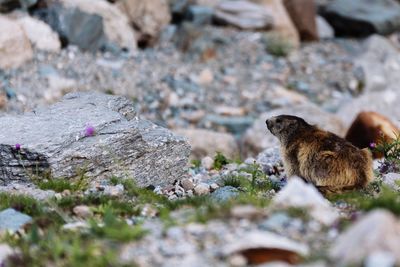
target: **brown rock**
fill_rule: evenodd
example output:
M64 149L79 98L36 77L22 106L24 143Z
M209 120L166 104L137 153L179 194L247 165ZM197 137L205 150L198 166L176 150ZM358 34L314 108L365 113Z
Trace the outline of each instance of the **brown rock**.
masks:
M31 59L33 55L31 46L29 40L26 35L22 28L17 22L2 15L0 15L0 68L4 69L11 68L16 68L22 65L26 61Z
M116 5L127 15L135 29L139 32L139 45L151 45L158 37L163 28L170 22L171 16L168 1L166 0L119 0Z
M278 36L283 39L290 43L293 48L299 48L300 42L299 35L290 17L282 1L283 0L252 0L252 2L258 3L266 6L270 10L273 17L273 22L274 26L273 27L272 32L274 36Z
M364 112L359 113L347 132L345 139L349 141L354 145L360 148L364 148L369 147L372 142L376 144L382 142L382 141L389 142L393 141L399 133L399 129L386 117L376 112L368 112L364 111ZM374 157L379 158L384 155L374 152Z
M7 107L8 100L7 97L5 93L0 93L0 109L3 109Z
M315 5L314 0L284 0L284 4L300 36L301 40L306 41L315 41L319 39L319 37L316 22L316 9Z
M192 148L191 158L201 159L206 156L214 157L217 152L221 152L223 154L227 157L232 159L237 158L239 154L239 150L238 145L233 135L226 133L220 133L208 130L200 129L178 129L174 131L174 132L187 138Z

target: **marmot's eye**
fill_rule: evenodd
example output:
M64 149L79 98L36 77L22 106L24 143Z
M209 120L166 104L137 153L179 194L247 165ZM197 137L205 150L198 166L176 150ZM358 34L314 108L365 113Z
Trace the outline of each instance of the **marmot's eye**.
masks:
M281 123L283 121L279 118L277 118L276 121L276 123Z

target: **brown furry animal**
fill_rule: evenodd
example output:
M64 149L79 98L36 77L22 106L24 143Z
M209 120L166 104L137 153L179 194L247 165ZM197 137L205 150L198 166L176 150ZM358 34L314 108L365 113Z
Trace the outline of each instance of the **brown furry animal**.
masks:
M346 190L364 187L373 180L372 157L368 149L359 149L333 133L322 130L315 126L309 124L301 118L295 116L283 115L269 118L266 122L268 128L280 141L284 166L288 177L296 175L308 182L313 183L322 193L329 193L340 192Z
M364 148L369 147L371 143L379 144L383 141L390 143L396 139L399 134L399 130L389 119L378 113L374 112L367 112L363 111L365 112L360 112L350 127L345 137L345 139L354 145L359 148ZM382 158L383 154L374 151L373 156L375 158Z

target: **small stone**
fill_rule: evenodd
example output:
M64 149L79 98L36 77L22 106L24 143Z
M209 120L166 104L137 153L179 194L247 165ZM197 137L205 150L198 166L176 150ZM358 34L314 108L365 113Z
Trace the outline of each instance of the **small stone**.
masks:
M218 115L229 116L243 116L246 114L246 110L244 108L240 107L221 106L220 106L219 106L215 108L215 113L220 114Z
M373 253L369 255L365 261L364 267L377 267L375 266L384 267L391 267L395 266L396 262L396 258L392 253L383 251L379 251Z
M181 180L181 184L184 190L187 191L194 189L195 185L194 184L190 179L186 178Z
M277 212L279 213L275 213L272 215L266 220L261 224L261 228L264 229L274 231L278 231L284 229L290 223L291 219L287 214L282 212Z
M22 228L23 226L32 221L32 217L17 211L11 208L4 210L0 212L0 230L8 230L14 232Z
M264 210L258 208L250 205L242 205L240 206L236 206L232 208L231 212L231 216L238 219L247 219L252 220L257 219L261 217L265 216L265 214Z
M211 196L215 201L224 202L228 201L233 198L234 198L239 195L239 191L237 188L230 186L223 186L225 187L221 187L214 191Z
M220 187L217 183L212 183L210 186L211 190L214 191Z
M16 253L16 251L11 247L7 244L0 244L0 265L2 266L6 266L5 263L7 259L7 258Z
M213 158L212 158L208 156L207 156L203 158L201 162L201 165L204 169L209 170L213 168L214 162Z
M70 230L72 231L81 229L85 229L89 228L89 224L87 222L77 221L79 222L68 223L64 225L63 225L62 229L66 230Z
M209 193L210 193L210 187L209 185L204 183L201 183L196 186L195 186L194 190L195 194L201 196L201 195L205 195Z
M388 173L383 176L383 184L384 184L396 190L400 190L400 174L398 173Z
M104 192L105 195L114 196L122 196L124 192L124 186L122 184L118 184L115 186L109 186L105 187Z
M88 218L92 216L93 216L93 212L91 211L90 207L89 207L85 205L78 205L80 206L75 206L73 209L73 213L79 217L82 218Z
M244 256L237 254L231 255L228 259L229 266L236 267L246 266L247 264L247 260Z
M212 83L214 79L214 76L211 70L207 68L208 69L205 69L199 74L198 79L199 84L203 85L207 85Z

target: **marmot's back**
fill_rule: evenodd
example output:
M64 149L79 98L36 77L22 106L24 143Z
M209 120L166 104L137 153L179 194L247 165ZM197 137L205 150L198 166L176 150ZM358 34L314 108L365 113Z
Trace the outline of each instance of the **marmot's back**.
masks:
M345 189L360 188L365 186L373 180L372 159L371 153L366 149L361 150L357 148L350 143L334 134L320 129L307 123L303 119L293 116L282 115L267 120L268 127L272 133L280 139L283 159L286 172L290 176L297 175L319 187L323 191L340 191Z

